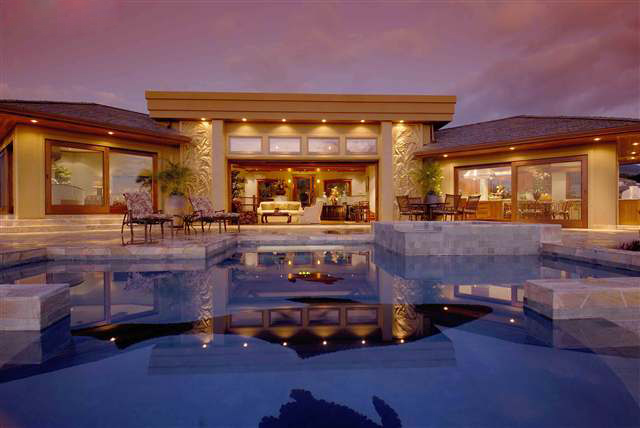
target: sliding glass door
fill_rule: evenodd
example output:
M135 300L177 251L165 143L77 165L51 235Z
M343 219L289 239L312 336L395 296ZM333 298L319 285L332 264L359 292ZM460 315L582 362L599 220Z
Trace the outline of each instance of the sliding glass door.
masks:
M13 147L11 142L10 144L1 150L0 151L0 214L13 214L13 180L12 149Z
M155 184L152 179L156 166L156 154L134 152L100 146L54 141L46 141L46 214L92 214L124 212L125 207L122 193L142 190L150 192L155 205Z
M516 187L514 191L514 196L516 207L515 214L518 221L541 223L558 223L566 227L587 227L587 156L578 156L576 157L517 162L513 164L516 176Z

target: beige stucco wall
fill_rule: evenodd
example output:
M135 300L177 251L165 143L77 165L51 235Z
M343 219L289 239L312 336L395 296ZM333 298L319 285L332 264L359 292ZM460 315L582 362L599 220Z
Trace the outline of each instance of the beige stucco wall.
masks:
M588 155L588 228L615 228L617 221L618 199L618 171L617 148L615 143L602 143L570 147L539 150L508 152L448 159L439 159L443 172L444 177L442 191L448 193L454 193L454 167L550 158L583 155Z
M163 161L167 159L178 160L178 149L172 146L158 145L134 142L111 137L101 137L85 134L73 133L57 130L33 126L19 125L14 129L14 188L15 192L14 211L16 218L25 219L45 218L45 140L49 139L54 140L79 143L105 146L109 147L144 151L158 153L159 168L162 168ZM160 196L158 203L161 209L164 198Z

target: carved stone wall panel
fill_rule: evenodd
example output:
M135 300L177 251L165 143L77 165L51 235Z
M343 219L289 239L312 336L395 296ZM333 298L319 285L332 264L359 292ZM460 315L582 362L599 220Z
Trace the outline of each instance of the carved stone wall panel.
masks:
M195 179L189 190L191 194L212 197L212 160L211 125L209 122L195 121L182 121L180 124L180 132L192 139L192 144L188 145L183 145L181 149L181 157L183 164L192 168L195 174Z
M420 196L419 187L415 182L413 178L413 174L420 166L420 161L413 159L414 152L422 146L424 127L420 124L398 124L393 127L392 133L393 139L393 152L392 150L393 162L394 196L401 195ZM396 205L395 215L398 215L398 208ZM394 206L396 203L394 197Z

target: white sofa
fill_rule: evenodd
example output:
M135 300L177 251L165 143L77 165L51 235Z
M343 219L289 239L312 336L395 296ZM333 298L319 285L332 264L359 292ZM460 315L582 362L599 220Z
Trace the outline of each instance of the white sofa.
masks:
M300 217L304 211L299 201L267 201L265 202L261 202L257 210L257 214L260 222L262 222L262 215L266 213L273 213L277 208L280 213L286 213L291 215L291 223L298 223ZM285 222L289 221L287 216L283 216L281 217L268 217L268 223Z
M314 205L304 208L304 212L300 219L300 224L317 224L321 223L321 218L322 210L324 203L320 201L316 201Z

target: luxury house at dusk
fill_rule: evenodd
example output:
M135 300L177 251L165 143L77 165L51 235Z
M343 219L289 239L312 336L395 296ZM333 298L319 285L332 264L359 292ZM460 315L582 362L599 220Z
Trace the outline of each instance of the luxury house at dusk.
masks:
M640 188L637 183L640 171L640 119L520 116L454 127L445 127L455 115L456 97L417 95L354 95L146 91L149 115L91 103L0 100L0 211L6 220L41 219L60 214L102 215L123 212L122 192L138 189L136 179L142 171L155 173L167 161L180 161L197 172L190 191L210 197L216 210L258 211L263 201L295 202L294 215L322 200L321 221L342 223L354 220L350 206L367 205L367 219L390 220L401 217L397 196L422 196L412 174L424 159L434 159L443 167L442 193L481 196L475 218L488 220L560 223L568 227L610 228L640 224ZM148 188L156 208L162 208L164 201L155 182ZM340 198L340 204L327 204L333 188ZM234 188L233 177L241 177L243 186Z

